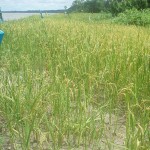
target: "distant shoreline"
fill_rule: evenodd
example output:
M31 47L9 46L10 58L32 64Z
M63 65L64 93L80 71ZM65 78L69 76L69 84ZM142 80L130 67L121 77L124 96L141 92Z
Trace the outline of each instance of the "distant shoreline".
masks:
M27 11L2 11L2 13L41 13L39 12L46 13L63 13L66 11L64 10L29 10Z

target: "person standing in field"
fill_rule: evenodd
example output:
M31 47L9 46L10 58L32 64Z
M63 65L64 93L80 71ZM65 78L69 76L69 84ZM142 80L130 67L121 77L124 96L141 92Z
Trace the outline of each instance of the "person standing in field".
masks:
M3 21L2 12L0 7L0 21Z
M40 9L40 14L41 18L44 18L41 10Z

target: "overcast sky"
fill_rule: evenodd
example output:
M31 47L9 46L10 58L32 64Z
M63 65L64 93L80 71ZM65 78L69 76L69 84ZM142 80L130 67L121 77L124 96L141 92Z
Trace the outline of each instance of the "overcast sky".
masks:
M1 10L5 11L6 10L49 10L49 9L53 10L60 9L64 9L64 6L70 7L72 3L75 0L0 0L0 4Z

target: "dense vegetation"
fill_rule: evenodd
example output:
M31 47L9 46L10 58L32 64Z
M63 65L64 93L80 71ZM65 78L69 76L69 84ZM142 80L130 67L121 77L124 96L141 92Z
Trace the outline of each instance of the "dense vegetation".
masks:
M86 150L95 150L99 149L106 150L148 150L150 141L150 50L150 28L112 24L100 18L109 18L109 15L92 14L89 19L89 14L71 14L69 15L56 15L43 18L37 17L32 17L18 21L4 22L0 27L5 33L4 41L0 47L0 149L11 149L20 150L37 149L42 150L46 149L51 150L65 149Z
M84 12L88 12L95 13L103 11L111 12L113 15L117 15L117 14L122 12L126 10L126 9L130 9L135 8L139 10L149 8L150 6L150 0L75 0L72 4L72 5L69 9L69 11Z
M68 13L71 12L82 12L94 13L109 14L106 16L110 16L111 13L112 17L109 18L115 17L114 18L114 22L131 25L136 25L145 26L150 25L150 0L75 0L72 4L72 6L68 9Z
M131 10L126 10L122 13L118 14L118 16L114 18L113 17L114 22L128 25L132 25L143 26L150 26L150 9L146 9L139 11L136 9L129 9Z

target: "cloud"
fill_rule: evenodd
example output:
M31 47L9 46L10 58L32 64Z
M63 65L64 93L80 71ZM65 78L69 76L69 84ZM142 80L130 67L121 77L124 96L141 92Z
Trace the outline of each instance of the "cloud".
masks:
M74 0L54 0L56 1L52 0L3 0L0 2L0 6L2 10L37 10L42 9L40 10L49 9L47 10L52 9L63 9L64 7L65 6L70 7L73 1Z

